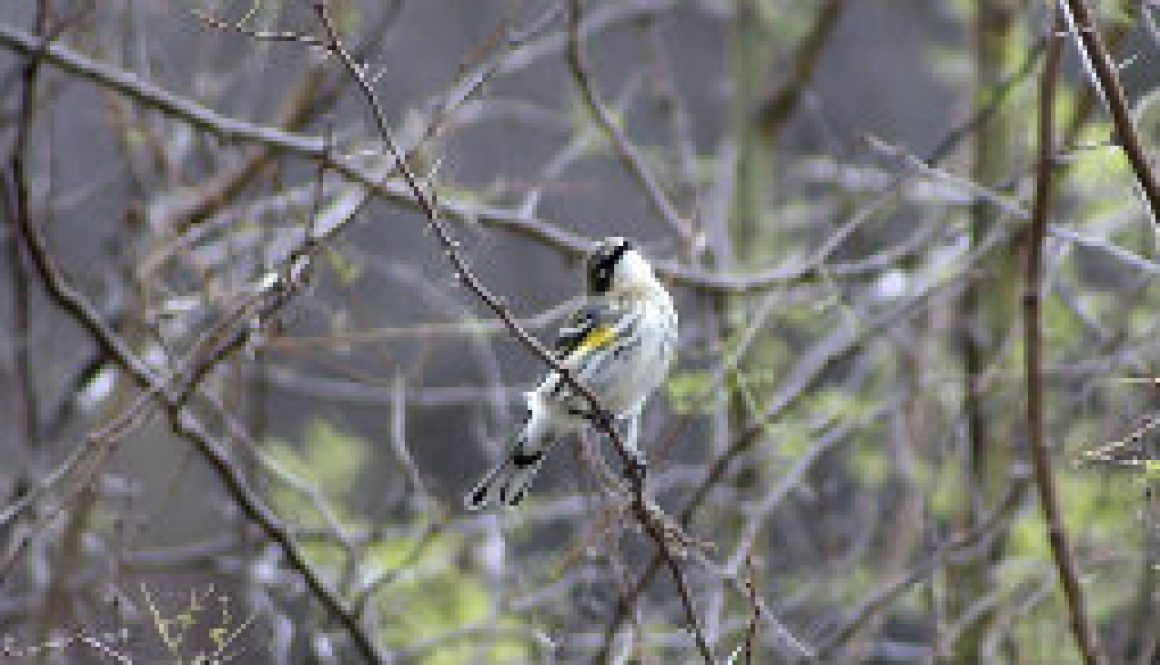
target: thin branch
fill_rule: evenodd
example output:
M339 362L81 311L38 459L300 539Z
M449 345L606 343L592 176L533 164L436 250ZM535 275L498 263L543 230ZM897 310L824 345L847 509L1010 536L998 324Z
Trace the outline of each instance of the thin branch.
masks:
M984 202L1004 213L1019 219L1030 220L1033 212L1016 199L995 189L981 185L974 181L926 164L922 159L898 146L869 135L865 140L872 149L900 159L906 169L930 178L960 187L969 197L970 202ZM1081 234L1064 225L1049 222L1045 232L1052 237L1100 253L1113 260L1150 277L1160 276L1160 266L1148 259L1103 239ZM1061 165L1058 151L1055 156L1057 166Z
M244 514L261 527L269 538L279 544L290 565L301 574L311 590L350 634L365 657L372 662L384 662L371 635L365 630L339 597L330 590L277 517L249 486L242 472L231 461L224 445L215 439L184 405L188 396L209 366L236 345L234 336L227 336L228 343L218 344L221 338L212 335L191 353L191 359L202 363L189 369L186 383L172 387L165 378L159 377L135 356L124 341L104 323L99 313L84 295L72 285L54 261L42 233L27 215L17 217L19 229L30 256L51 298L86 330L97 344L124 369L139 387L164 405L174 430L192 441L214 469ZM29 57L39 58L56 47L47 40L36 40L36 47L26 52ZM273 302L278 302L293 290L281 278L269 287L275 292ZM136 407L127 412L134 419Z
M1061 21L1057 20L1055 32L1050 39L1041 84L1038 129L1039 153L1027 259L1023 302L1025 339L1026 409L1029 445L1040 504L1054 559L1068 605L1071 627L1079 650L1088 665L1094 665L1103 662L1094 632L1087 617L1082 590L1064 527L1054 481L1050 453L1045 439L1043 405L1041 306L1042 291L1042 256L1050 210L1055 160L1054 101L1058 78L1061 50Z
M36 37L9 25L0 23L0 44L24 55L35 53L42 49L44 61L72 74L124 95L140 103L181 119L198 128L228 140L270 144L283 152L311 159L317 159L325 155L326 143L323 138L303 136L234 119L216 112L191 100L169 92L145 81L133 74L109 65L95 61L57 43L45 43Z
M1091 65L1100 93L1107 105L1116 131L1117 142L1124 150L1149 205L1153 224L1160 224L1160 182L1145 150L1143 142L1136 128L1126 96L1115 66L1094 20L1092 11L1087 0L1059 0L1061 11L1071 27L1082 59Z
M236 22L224 20L210 13L195 8L190 10L191 14L209 26L220 30L234 32L240 34L256 41L282 42L300 44L327 49L327 44L320 38L307 34L291 31L268 31L252 29L244 24L244 20Z
M90 59L58 44L50 44L44 54L44 61L79 77L128 97L141 104L182 120L199 129L229 141L259 144L282 153L317 162L386 201L421 211L422 206L413 196L407 184L383 179L392 169L388 166L385 171L360 167L342 160L330 152L325 138L299 134L243 121L221 114L191 100L158 87L132 74ZM837 242L831 241L805 261L749 275L718 274L663 261L655 265L661 278L675 285L708 292L747 294L787 285L816 282L826 277L857 276L881 270L880 265L834 264L821 269L821 264L836 248ZM478 224L519 234L571 258L582 257L594 244L588 239L515 209L443 200L440 207L448 218L464 224ZM39 42L32 35L0 23L0 45L25 54L35 51ZM842 228L850 230L885 205L885 200L876 199L868 205L868 210L855 216ZM887 187L887 195L893 195L895 187Z
M245 515L262 529L268 537L280 546L291 567L299 572L312 592L351 635L359 649L367 660L377 663L385 661L369 632L365 630L345 604L324 582L320 573L312 567L306 556L277 516L264 504L247 482L242 471L232 463L224 445L213 437L190 411L181 406L184 400L183 392L167 388L164 380L155 376L102 321L99 314L82 294L72 286L56 266L38 229L30 224L22 224L21 229L35 264L50 294L57 304L76 319L142 390L153 395L166 406L174 430L191 441L207 460Z
M402 373L397 373L394 378L391 391L391 416L390 439L393 452L411 484L412 494L416 505L429 507L437 505L409 451L406 433L406 382Z
M825 0L816 17L810 30L798 45L792 58L790 78L762 104L757 114L757 121L767 146L772 146L779 133L791 116L815 71L827 44L847 5L846 0Z
M36 113L36 90L43 60L43 48L27 55L20 69L20 91L14 143L5 173L0 173L0 192L8 203L5 209L11 231L6 241L12 290L13 382L12 416L18 430L21 445L29 449L34 448L39 436L39 421L36 385L32 374L31 357L32 345L27 266L18 228L21 221L31 216L31 205L26 161L32 126ZM48 11L46 3L38 2L34 29L43 36L48 30ZM46 44L62 27L55 27L52 34L43 37Z
M748 591L752 614L744 641L745 665L753 665L753 645L756 638L761 611L759 606L755 580L755 571L751 556L746 555L746 562L747 575L745 582Z
M586 39L614 25L646 20L671 11L680 3L673 0L626 0L621 2L603 3L587 16L580 28L581 37ZM506 74L521 70L545 57L565 52L570 44L568 34L554 33L529 44L523 49L507 58L500 71Z
M694 241L689 223L680 214L646 164L638 148L633 144L601 98L590 73L580 29L582 18L582 0L569 0L568 59L574 79L590 112L608 137L626 169L638 182L645 191L652 206L670 226L687 247Z
M845 621L830 633L829 637L819 644L818 653L819 658L828 658L855 636L875 617L898 599L905 591L931 574L947 558L955 553L969 550L982 543L1012 517L1019 506L1028 479L1018 476L1012 482L1007 492L987 517L980 520L974 528L932 549L928 555L901 576L866 596L860 604L852 609Z

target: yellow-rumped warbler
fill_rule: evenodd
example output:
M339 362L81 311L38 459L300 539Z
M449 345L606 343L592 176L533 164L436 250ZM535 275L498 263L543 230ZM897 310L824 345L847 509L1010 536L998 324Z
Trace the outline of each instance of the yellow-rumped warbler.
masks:
M577 380L592 391L611 415L628 423L625 444L640 472L644 470L644 458L637 446L639 419L645 400L662 382L674 357L677 337L677 316L671 298L641 254L625 238L613 237L601 241L586 263L587 301L559 333L552 352ZM504 461L486 475L466 497L466 506L474 511L493 503L513 507L522 500L546 453L557 440L580 429L594 417L590 405L553 370L527 396L527 419Z

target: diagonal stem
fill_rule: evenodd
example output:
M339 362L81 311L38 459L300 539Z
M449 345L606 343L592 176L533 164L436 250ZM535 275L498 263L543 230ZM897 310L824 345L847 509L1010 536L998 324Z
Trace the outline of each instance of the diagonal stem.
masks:
M1116 142L1123 148L1148 203L1153 223L1160 224L1160 182L1145 150L1143 142L1135 126L1122 84L1115 65L1093 18L1093 13L1087 0L1060 0L1059 10L1072 19L1069 23L1073 28L1081 58L1091 66L1099 93L1106 103L1114 124ZM1064 26L1059 24L1058 32L1062 33Z

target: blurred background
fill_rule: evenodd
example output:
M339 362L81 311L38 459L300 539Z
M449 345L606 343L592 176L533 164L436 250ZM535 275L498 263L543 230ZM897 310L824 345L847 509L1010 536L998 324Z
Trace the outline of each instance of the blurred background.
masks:
M1160 663L1153 413L1157 396L1155 220L1073 36L1054 31L1056 3L1018 0L470 0L331 0L326 14L383 107L392 132L477 276L531 333L546 341L578 302L583 252L606 234L634 237L657 265L681 312L678 364L643 416L649 494L687 537L666 539L698 621L694 630L671 573L615 483L620 458L596 432L557 446L524 504L506 512L465 513L461 497L506 449L542 363L461 282L394 164L358 84L325 47L329 34L311 3L294 1L10 0L0 8L0 637L11 662L523 663L528 662L702 662L701 640L717 662L1038 663ZM1141 143L1154 156L1160 141L1160 8L1146 0L1087 0L1119 74ZM1059 84L1048 92L1055 136L1045 239L1032 232L1042 80L1060 50ZM1050 474L1071 567L1056 565L1034 473L1028 402L1041 406ZM1029 364L1023 312L1037 291L1042 328ZM1042 247L1041 285L1024 279L1031 247ZM1075 627L1077 598L1062 591L1069 580L1082 592L1083 626ZM1086 630L1097 652L1076 644Z

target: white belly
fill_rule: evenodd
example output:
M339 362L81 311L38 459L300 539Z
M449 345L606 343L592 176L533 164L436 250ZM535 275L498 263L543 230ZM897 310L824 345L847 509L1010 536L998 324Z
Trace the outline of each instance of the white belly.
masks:
M677 323L675 310L666 299L660 303L641 306L641 329L648 332L640 335L640 343L629 347L611 362L605 364L603 370L587 378L587 383L600 399L603 405L616 416L623 416L640 408L645 400L664 381L675 353Z
M603 406L615 417L625 416L641 408L648 397L664 381L675 354L677 335L677 315L668 296L665 292L662 297L636 302L629 306L639 317L639 336L620 331L626 339L640 339L637 343L625 344L623 350L595 365L590 371L583 370L573 375L593 392ZM535 415L553 413L548 419L557 430L557 434L583 426L590 411L589 402L569 388L554 371L533 391L528 394L528 407Z

